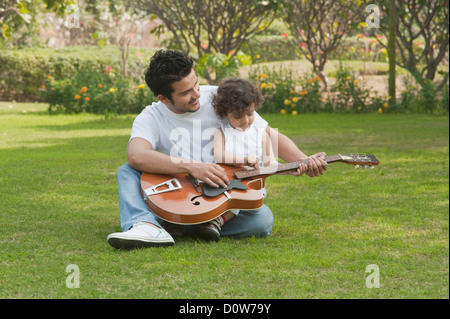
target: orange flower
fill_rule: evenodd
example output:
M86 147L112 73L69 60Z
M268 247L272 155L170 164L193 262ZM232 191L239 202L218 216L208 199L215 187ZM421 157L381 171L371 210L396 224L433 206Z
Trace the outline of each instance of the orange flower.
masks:
M81 94L87 91L87 87L83 86L80 90L79 93Z
M75 97L74 98L78 100L79 99L82 97L79 95L75 95Z
M102 88L102 84L98 84L97 86L98 88Z
M85 97L84 99L85 101L89 101L91 99L89 97Z
M299 95L303 96L308 94L308 92L307 91L303 91L299 93L301 94Z

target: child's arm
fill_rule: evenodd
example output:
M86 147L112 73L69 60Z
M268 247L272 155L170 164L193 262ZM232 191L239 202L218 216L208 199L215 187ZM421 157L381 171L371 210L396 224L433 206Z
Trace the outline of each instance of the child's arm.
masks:
M225 151L225 140L223 132L221 128L220 128L215 131L214 135L213 146L213 158L216 163L220 163L239 166L245 165L254 167L258 169L258 162L256 157L252 156L245 157L236 155Z

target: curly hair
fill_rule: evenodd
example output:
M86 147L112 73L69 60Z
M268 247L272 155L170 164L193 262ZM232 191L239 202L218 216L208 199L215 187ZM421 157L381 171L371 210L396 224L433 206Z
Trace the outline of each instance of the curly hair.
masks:
M148 86L154 94L155 96L162 95L170 99L173 92L173 89L171 83L178 81L189 75L193 68L194 63L192 58L180 51L174 50L160 50L155 53L151 59L149 66L145 72L145 80Z
M216 113L219 118L225 118L228 113L236 113L239 117L248 110L253 103L255 110L261 107L264 99L259 89L257 88L250 82L239 78L229 78L221 82L218 88L217 93L213 96L212 103Z

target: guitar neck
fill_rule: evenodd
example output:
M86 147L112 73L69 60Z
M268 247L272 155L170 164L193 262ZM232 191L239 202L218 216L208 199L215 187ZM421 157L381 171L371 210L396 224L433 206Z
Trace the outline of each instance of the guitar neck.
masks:
M307 164L308 159L304 159L304 160L268 166L266 167L262 167L258 169L246 170L238 171L234 173L235 177L239 179L251 178L265 175L267 176L286 172L291 171L298 169L299 164L303 163ZM333 155L325 157L325 161L328 163L338 162L342 161L341 155Z

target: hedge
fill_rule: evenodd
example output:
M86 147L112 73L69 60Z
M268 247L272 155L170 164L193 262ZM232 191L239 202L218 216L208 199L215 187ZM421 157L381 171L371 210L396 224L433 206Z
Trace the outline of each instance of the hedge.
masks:
M49 75L58 80L69 79L80 73L89 74L101 73L110 66L119 76L122 66L119 50L115 47L95 48L97 47L69 47L62 49L35 48L15 50L0 50L0 100L31 101L43 101L40 91L45 80ZM143 73L151 55L149 50L130 49L130 57L128 61L129 79L138 83L143 81Z

